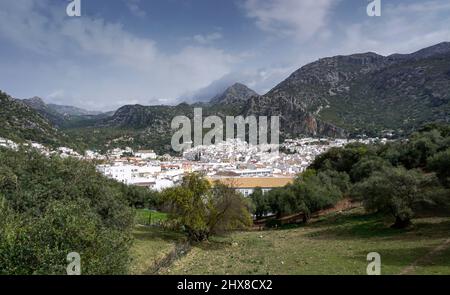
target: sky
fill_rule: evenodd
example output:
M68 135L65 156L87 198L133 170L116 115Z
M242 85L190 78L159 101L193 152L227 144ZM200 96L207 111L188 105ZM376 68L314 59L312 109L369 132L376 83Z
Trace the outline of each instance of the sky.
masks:
M69 17L65 11L70 0L0 0L0 89L17 98L42 97L46 102L81 107L91 110L110 111L127 104L175 104L185 101L207 100L235 82L243 83L263 95L302 66L323 57L373 51L385 55L396 53L409 53L450 39L450 0L382 0L381 17L369 17L366 10L369 0L81 0L81 17Z

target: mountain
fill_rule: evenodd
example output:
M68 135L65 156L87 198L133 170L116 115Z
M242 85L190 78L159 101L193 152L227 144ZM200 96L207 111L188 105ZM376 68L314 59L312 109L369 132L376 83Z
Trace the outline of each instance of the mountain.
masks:
M2 123L0 126L0 137L6 138L18 142L33 141L54 146L60 146L69 145L70 140L66 135L54 128L50 122L31 107L19 101L0 91L0 120ZM40 103L38 99L33 99L32 103L37 107Z
M63 125L64 125L65 122L67 118L62 114L61 114L52 108L44 102L41 98L37 97L32 97L34 98L19 100L19 101L28 106L36 111L48 120L54 125L59 127Z
M95 119L95 116L105 117L103 116L105 115L100 112L89 111L79 108L71 106L52 104L46 104L41 98L37 97L32 97L34 98L20 100L25 104L35 110L50 121L54 125L60 128L64 128L75 124L79 124L81 120L82 121L91 119Z
M321 59L299 69L265 95L251 98L245 108L245 114L264 115L269 116L280 115L282 129L287 136L308 135L320 135L343 136L347 134L362 134L379 135L384 129L394 130L398 133L407 133L428 122L441 121L449 121L450 113L450 43L442 43L410 54L383 56L371 52L346 56L338 56Z
M52 104L48 104L48 107L52 109L62 115L67 116L94 116L102 114L102 112L93 111L89 111L84 109L71 106Z
M223 118L227 116L235 116L242 113L245 104L250 97L258 94L242 84L236 83L228 88L222 93L216 96L208 103L196 103L192 104L184 103L174 106L159 105L157 106L127 105L120 108L111 116L95 116L91 121L81 121L78 125L74 124L69 129L65 129L72 137L91 146L98 148L121 146L127 145L137 148L151 148L161 154L163 154L171 151L171 138L173 134L171 127L172 119L177 116L186 116L192 119L194 114L194 108L202 108L204 117L211 115L215 115Z
M158 129L158 125L165 129L170 128L170 123L173 117L180 115L186 115L192 112L193 108L189 105L184 103L177 106L155 106L127 105L118 109L112 116L98 122L98 125L103 126L111 126L125 128L141 129L146 128L154 128Z
M266 94L261 96L239 83L230 87L223 93L214 97L210 103L182 104L178 106L123 106L113 116L94 122L86 135L86 129L77 131L77 136L84 142L106 143L109 147L116 145L125 145L154 148L159 151L170 151L170 140L172 132L169 124L175 115L183 115L192 118L193 107L202 107L203 115L234 116L281 116L281 137L316 136L341 137L366 134L370 136L378 136L389 130L400 136L415 130L427 122L450 121L450 43L442 43L411 54L398 54L383 56L372 52L324 58L300 68Z
M224 92L214 97L211 101L212 104L230 104L246 102L249 99L254 96L260 96L256 92L252 90L245 85L240 83L235 83L235 84L226 89Z
M174 106L161 105L155 106L131 105L127 105L120 108L111 116L96 121L94 126L101 127L114 127L128 129L144 129L149 128L156 129L160 131L170 129L170 124L173 117L178 116L182 116L193 117L194 108L203 108L203 116L215 115L220 117L224 117L230 115L236 116L241 114L244 107L251 97L259 96L257 93L241 83L235 83L224 91L211 99L209 103L203 103L201 102L192 104L184 103Z
M199 107L203 108L203 116L216 115L222 118L226 116L280 116L282 137L315 136L325 136L340 137L366 134L370 136L377 136L389 130L400 136L410 133L426 123L443 121L450 122L450 43L446 42L408 54L396 54L384 56L371 52L323 58L300 68L266 94L259 95L244 85L237 83L211 99L209 103L181 104L174 106L153 106L129 105L121 107L114 113L96 115L71 107L48 105L38 98L34 98L20 102L3 95L2 104L7 104L10 110L2 108L2 115L10 134L14 135L13 128L18 128L18 133L26 132L24 137L30 138L30 126L37 125L39 132L55 138L61 135L49 122L59 127L75 142L81 142L92 148L110 148L118 146L130 146L136 148L152 148L161 153L169 152L172 133L171 122L175 116L186 116L192 119L194 108ZM16 116L8 115L10 111Z

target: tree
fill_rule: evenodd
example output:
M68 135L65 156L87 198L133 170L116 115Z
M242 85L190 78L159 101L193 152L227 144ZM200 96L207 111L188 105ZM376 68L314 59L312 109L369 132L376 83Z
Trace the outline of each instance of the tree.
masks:
M450 187L450 147L446 150L438 153L432 156L427 160L428 164L428 169L432 171L436 172L437 175L443 186Z
M327 152L317 157L313 163L310 168L317 170L335 170L339 172L343 172L350 173L351 170L354 164L358 162L363 156L375 154L375 151L369 146L363 144L356 143L347 145L343 148L332 148Z
M346 190L348 178L347 174L336 173L334 177L327 174L329 172L320 172L316 175L312 174L305 177L305 175L296 180L293 187L295 194L301 201L303 207L306 208L306 213L313 213L323 209L333 207L343 197L343 193L338 185L342 186L342 190ZM339 178L335 176L339 174Z
M167 203L170 213L170 218L183 226L190 239L194 241L202 241L208 239L210 235L248 226L251 224L251 217L248 211L248 205L243 196L237 193L232 189L220 183L215 183L213 188L207 179L196 173L192 173L184 177L181 186L167 189L162 192L162 199Z
M270 210L269 201L267 195L264 195L264 194L261 188L256 188L252 194L251 193L250 198L252 201L254 206L254 210L253 211L256 216L256 218L260 219L261 218L268 214Z
M389 162L380 157L373 156L371 157L365 157L355 164L352 169L350 173L353 182L359 182L371 176L374 172L384 170L382 169L386 168L392 165Z
M17 190L18 186L18 179L16 175L14 173L11 168L3 166L0 166L0 192L6 193L10 194Z
M370 177L355 185L352 194L356 197L361 198L366 209L371 212L381 212L391 214L395 219L394 228L404 228L409 226L414 215L414 209L415 205L425 200L424 193L427 182L427 178L422 174L415 170L407 170L401 166L397 168L386 168L381 171L374 172Z
M213 211L211 212L208 224L209 229L212 234L220 234L231 230L248 228L252 223L252 218L249 209L251 206L250 201L244 197L234 189L217 181L214 184L212 191L212 197Z
M417 133L413 134L407 143L402 146L401 147L399 160L402 165L408 169L421 168L425 167L427 159L438 151L439 147L443 144L443 138L438 130L433 130L431 131Z
M298 195L297 195L292 186L287 186L287 187L275 189L269 192L268 199L270 208L272 212L276 214L278 218L288 215L307 211L307 207L306 207L303 199Z
M326 170L328 171L323 171L318 173L317 175L320 179L320 181L324 183L328 183L331 186L337 187L343 195L347 194L350 189L351 185L350 179L349 175L345 172L339 172L331 170Z

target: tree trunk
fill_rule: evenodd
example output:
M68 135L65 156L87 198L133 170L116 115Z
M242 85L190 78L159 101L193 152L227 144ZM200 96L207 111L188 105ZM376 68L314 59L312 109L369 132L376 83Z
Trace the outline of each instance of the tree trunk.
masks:
M390 227L398 229L403 229L408 227L412 224L410 219L408 218L403 219L397 215L395 223Z

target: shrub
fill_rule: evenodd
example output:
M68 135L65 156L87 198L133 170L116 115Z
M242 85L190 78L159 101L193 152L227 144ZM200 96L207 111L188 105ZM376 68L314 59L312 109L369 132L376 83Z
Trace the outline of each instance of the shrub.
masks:
M12 151L0 149L0 193L1 197L0 230L0 262L2 274L65 274L67 264L66 257L68 253L75 251L81 253L82 265L82 272L86 274L112 274L125 273L128 266L128 250L134 214L127 202L127 197L120 184L108 179L97 173L93 165L73 159L64 159L57 157L48 158L34 151L28 150Z

